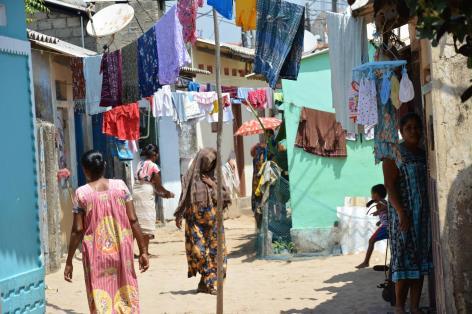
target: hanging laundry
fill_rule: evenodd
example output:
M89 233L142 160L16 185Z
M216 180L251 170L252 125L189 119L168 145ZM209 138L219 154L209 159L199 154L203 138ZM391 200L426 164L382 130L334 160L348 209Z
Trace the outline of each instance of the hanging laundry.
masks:
M229 93L231 99L232 98L238 98L238 87L234 86L222 86L222 93Z
M391 86L390 77L392 73L389 71L384 73L383 73L381 86L380 91L380 96L381 102L384 106L387 103L390 98L391 90Z
M232 108L230 107L224 107L223 110L223 122L228 122L233 121L234 117L233 115ZM218 112L211 113L213 114L208 115L207 121L210 123L218 122ZM217 103L214 105L217 106Z
M283 103L284 99L283 94L282 92L275 92L274 94L274 98L275 102L279 103Z
M264 75L270 87L275 88L279 78L297 79L303 49L304 27L304 7L290 2L277 0L267 0L265 1L258 1L257 6L258 16L257 20L256 47L256 54L254 62L254 73Z
M121 50L117 50L110 53L105 53L103 56L100 70L103 75L101 97L100 106L104 107L113 106L111 107L117 106L122 104L122 59Z
M402 72L402 78L400 82L399 93L399 99L402 103L406 103L414 99L414 95L415 95L413 84L409 78L406 68L404 68Z
M333 100L333 107L335 108L336 118L347 132L358 133L357 125L350 119L348 106L352 80L360 82L358 78L352 76L352 69L357 66L368 61L368 46L367 31L363 17L354 17L349 13L337 13L327 12L327 22L329 46L329 53L331 73L331 88Z
M266 107L270 109L272 109L274 102L274 93L273 89L269 87L264 87L266 88L262 88L265 90L266 94L267 103Z
M207 87L204 85L200 85L199 92L206 92L207 91Z
M377 163L381 162L384 158L388 158L394 160L399 160L400 155L397 146L399 142L397 118L396 115L396 111L391 102L389 100L385 106L379 106L378 119L378 123L375 128L375 135L374 148L375 162Z
M194 94L194 99L200 104L209 105L218 100L218 96L216 92L212 91L210 92L199 92Z
M73 100L84 100L85 98L85 86L84 69L83 58L71 58L70 61L70 68L72 73L73 95Z
M392 76L390 82L391 86L390 90L391 90L390 94L390 98L393 106L398 110L401 106L401 103L399 99L399 90L400 84L395 74L393 75Z
M159 66L157 49L155 28L152 27L138 38L138 67L139 85L141 97L148 97L153 95L160 87L158 76L158 72Z
M103 117L103 121L102 132L107 135L116 137L121 140L138 140L140 136L140 121L139 108L137 102L132 104L123 105L115 107L111 110L104 113Z
M242 30L245 31L255 30L256 28L257 11L256 7L257 3L257 0L236 0L235 3L236 18L235 19L236 25L242 27Z
M83 61L84 65L85 92L86 111L90 115L95 115L107 111L109 108L100 107L102 84L103 78L100 70L102 58L102 55L96 55L98 56L85 57Z
M213 6L214 9L220 14L227 19L232 20L233 10L233 0L208 0L207 3L208 5Z
M189 82L188 87L188 91L192 91L196 92L200 91L200 84L195 82Z
M352 81L351 86L351 93L349 97L348 106L348 110L349 118L352 122L356 124L357 123L358 115L358 111L359 91L359 83L356 81ZM348 133L352 133L356 134L354 132L350 132Z
M375 79L371 79L363 78L360 82L359 90L358 111L358 124L367 125L375 125L378 121L377 96Z
M179 76L180 68L189 64L191 60L182 36L182 26L178 19L176 9L176 4L155 24L156 41L157 45L159 68L159 80L160 84L174 84Z
M307 108L303 108L301 112L300 120L296 137L295 146L304 149L306 152L325 157L347 157L346 138L346 131L344 131L340 123L337 122L335 114L331 113Z
M253 88L247 88L239 87L237 91L237 98L244 100L247 100L248 98L249 92L256 90Z
M185 116L186 116L188 120L200 118L204 115L201 111L197 101L194 98L195 92L190 92L185 102L184 101L184 106Z
M265 89L258 89L254 91L250 91L248 94L248 100L256 111L257 110L265 109L267 105L267 97Z
M122 50L122 60L125 60L122 63L122 103L132 103L137 101L141 98L139 89L138 62L137 60L138 56L138 45L137 41L133 41L133 42L126 46Z
M186 43L191 42L189 43L194 44L197 38L196 33L196 23L198 7L203 7L203 0L178 0L177 5L177 12L179 20L182 26L183 32L183 38Z
M176 110L177 116L179 122L186 122L188 119L186 115L185 109L185 105L189 102L188 98L188 94L183 92L172 92L172 99L175 110Z
M155 93L153 97L152 108L152 113L154 117L174 117L175 113L172 98L172 93L170 85L165 85Z

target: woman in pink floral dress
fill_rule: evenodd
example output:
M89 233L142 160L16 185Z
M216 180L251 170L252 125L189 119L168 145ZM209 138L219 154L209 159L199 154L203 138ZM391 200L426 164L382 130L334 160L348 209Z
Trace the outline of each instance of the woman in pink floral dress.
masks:
M133 236L137 239L140 252L139 263L142 273L149 268L149 259L142 233L137 220L130 192L124 182L120 180L110 180L103 177L105 169L105 162L101 153L94 151L88 151L82 158L82 167L89 183L77 189L76 194L73 225L64 275L65 280L71 282L73 271L72 259L77 248L82 240L83 262L88 301L91 313L140 313L137 278L134 267L133 256Z

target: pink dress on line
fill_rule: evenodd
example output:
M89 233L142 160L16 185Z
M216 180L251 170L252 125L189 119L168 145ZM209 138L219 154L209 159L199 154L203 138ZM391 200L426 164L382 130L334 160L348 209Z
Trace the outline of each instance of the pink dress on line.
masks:
M132 200L129 190L122 180L109 180L109 188L105 191L96 191L88 184L76 189L76 203L78 207L75 212L84 211L84 227L85 231L82 244L84 273L90 312L95 313L140 313L137 278L134 267L133 254L133 236L126 210L126 202Z

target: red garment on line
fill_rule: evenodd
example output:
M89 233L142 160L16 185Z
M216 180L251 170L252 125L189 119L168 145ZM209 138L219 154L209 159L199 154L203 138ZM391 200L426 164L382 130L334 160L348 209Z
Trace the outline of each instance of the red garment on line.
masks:
M139 108L138 103L129 104L118 106L109 111L105 112L103 118L102 132L110 136L114 136L121 140L138 140L140 136L140 121Z
M261 109L265 109L267 105L267 95L265 90L263 89L259 89L254 91L250 91L248 94L248 100L254 108L254 109L258 110Z

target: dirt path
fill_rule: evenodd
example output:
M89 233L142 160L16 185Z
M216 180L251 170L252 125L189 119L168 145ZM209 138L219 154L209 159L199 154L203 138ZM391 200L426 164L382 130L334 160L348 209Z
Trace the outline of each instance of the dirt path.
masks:
M249 217L225 221L229 253L228 276L225 285L225 313L383 313L392 312L391 308L381 299L381 291L375 287L383 280L383 274L369 270L358 271L354 268L362 259L361 255L331 257L289 262L256 260L252 253L254 247L253 220ZM171 225L158 230L158 238L152 242L150 251L158 256L151 260L151 269L146 273L138 275L142 313L214 313L216 306L216 297L207 295L195 294L199 278L187 279L187 267L184 253L183 234ZM46 276L47 313L88 313L81 262L77 260L75 264L74 283L68 284L62 278L62 271ZM374 253L372 264L381 264L383 257Z

